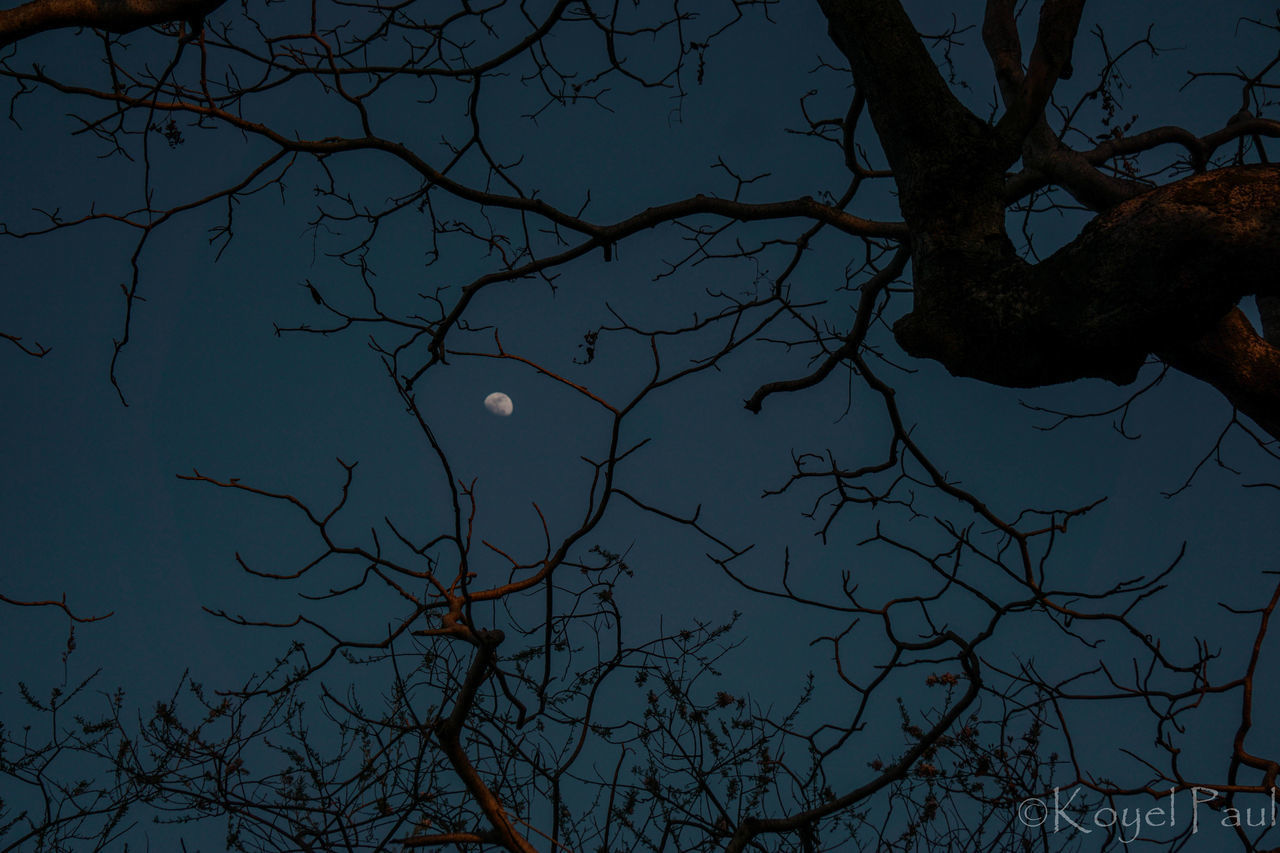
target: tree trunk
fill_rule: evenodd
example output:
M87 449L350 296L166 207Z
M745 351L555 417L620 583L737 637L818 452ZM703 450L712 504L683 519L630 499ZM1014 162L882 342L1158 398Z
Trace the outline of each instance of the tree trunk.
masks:
M1092 221L1076 239L1040 264L1030 265L1008 252L992 253L986 243L970 246L954 241L942 247L917 239L914 310L894 326L899 343L912 355L940 360L952 373L1008 386L1031 387L1094 376L1129 383L1149 353L1176 352L1206 335L1247 294L1276 295L1280 262L1280 166L1248 166L1221 170L1184 179L1125 202Z
M1193 176L1139 195L1086 166L1096 179L1070 191L1093 189L1103 211L1070 244L1034 266L1017 256L1005 229L1004 177L1019 156L1062 160L1061 179L1081 170L1080 156L1061 148L1044 126L1043 107L1056 79L1067 72L1082 3L1077 0L1045 0L1029 69L1022 71L1011 3L991 0L984 31L1008 109L994 126L978 119L954 97L897 0L820 0L833 39L847 57L897 183L903 216L911 232L914 306L893 328L898 342L911 355L938 360L953 373L1005 386L1032 387L1094 377L1128 384L1151 353L1213 385L1275 437L1280 435L1280 351L1256 334L1234 305L1252 293L1270 310L1280 293L1280 167L1265 165L1228 168Z

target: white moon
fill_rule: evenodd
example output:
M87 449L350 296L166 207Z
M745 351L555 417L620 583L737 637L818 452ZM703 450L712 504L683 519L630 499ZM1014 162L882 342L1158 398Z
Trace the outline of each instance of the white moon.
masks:
M484 404L487 410L493 414L505 417L511 415L513 411L513 404L511 398L506 394L502 392L494 392L485 397Z

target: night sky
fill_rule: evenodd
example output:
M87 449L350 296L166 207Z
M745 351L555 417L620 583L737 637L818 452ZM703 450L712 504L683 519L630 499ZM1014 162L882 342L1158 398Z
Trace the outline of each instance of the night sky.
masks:
M77 628L70 677L101 669L100 690L122 686L141 709L171 692L185 670L210 687L234 686L268 666L300 633L233 628L201 608L285 621L305 610L375 634L401 613L391 596L363 593L342 606L310 604L297 596L339 585L355 568L336 565L300 587L245 577L234 559L279 572L318 556L318 542L295 510L261 498L179 479L196 471L329 506L339 497L344 463L357 463L351 499L336 529L354 539L389 520L425 540L451 523L446 478L369 342L394 347L401 333L365 324L334 334L276 333L276 328L335 324L305 286L353 314L369 307L364 283L331 254L361 230L311 229L325 174L304 156L284 180L236 203L233 238L210 241L227 207L198 208L157 228L139 259L139 295L116 373L125 406L108 376L138 234L124 226L98 222L32 239L4 238L0 330L52 348L38 361L0 340L2 594L23 600L65 597L76 614L113 616ZM1229 617L1216 603L1257 608L1274 589L1276 489L1246 486L1279 481L1275 462L1235 429L1213 453L1232 409L1214 390L1173 372L1133 406L1121 436L1111 415L1063 424L1033 406L1077 412L1112 408L1133 390L1093 381L1031 391L993 388L903 355L882 323L869 338L916 440L943 470L1001 514L1103 503L1071 525L1052 558L1058 576L1083 589L1159 571L1185 554L1144 621L1171 649L1189 653L1197 636L1222 649L1221 673L1235 672L1248 654L1257 620ZM516 162L525 187L562 208L605 222L696 193L732 195L735 183L717 161L751 177L743 198L760 201L841 191L847 178L838 148L800 136L802 95L813 114L843 115L852 89L819 61L838 61L816 4L783 2L765 19L755 8L707 49L704 82L687 79L687 97L611 79L597 103L547 107L537 85L509 75L486 91L480 118L497 160ZM910 583L910 559L865 541L882 522L903 539L936 544L935 514L962 526L982 521L936 495L922 495L919 519L897 509L848 506L820 537L830 506L814 482L765 498L788 480L794 453L832 454L847 469L880 459L888 435L880 402L841 368L818 388L770 397L755 416L742 403L761 384L810 372L814 347L780 345L804 334L785 318L713 369L653 391L624 422L622 446L649 441L618 469L627 492L699 523L735 548L755 547L732 565L749 581L775 589L788 553L796 586L814 597L836 599L845 570L871 599ZM620 406L648 382L653 366L647 339L625 332L601 334L587 363L584 334L623 319L644 330L683 325L767 288L787 253L701 262L661 276L692 247L667 225L563 267L554 284L528 279L483 290L449 349L494 354L496 329L503 347ZM543 549L542 513L555 540L582 522L594 459L606 453L610 418L605 408L518 361L459 355L421 380L417 395L458 480L475 484L475 539L530 560ZM739 650L722 661L726 690L751 690L762 705L788 705L810 670L831 675L830 646L810 642L848 621L750 593L716 566L713 543L618 500L575 553L597 546L625 554L636 575L618 587L632 640L699 619L719 624L740 610ZM1087 8L1071 79L1058 89L1067 101L1096 82L1098 24L1113 47L1141 38L1150 23L1159 57L1139 49L1125 62L1120 122L1136 114L1135 130L1173 122L1206 134L1239 109L1238 83L1213 77L1182 89L1187 70L1258 69L1274 54L1275 40L1237 19L1264 11L1255 3L1220 3L1207 21L1201 3ZM13 231L38 227L55 208L63 217L140 207L145 191L138 150L129 161L79 127L72 114L97 115L102 107L43 90L15 100L12 121L0 123L0 221ZM429 220L410 209L382 224L367 260L384 311L430 313L424 292L451 306L461 286L501 263L458 235L445 235L433 260ZM261 141L184 125L181 146L149 135L150 183L158 208L201 196L234 180L271 153ZM0 606L0 715L21 721L20 680L40 696L62 681L68 622L56 609ZM427 105L421 81L397 81L377 98L377 128L437 160L469 127L455 91ZM792 299L820 323L847 329L858 294L839 288L863 258L859 240L824 231L793 278ZM99 40L64 30L0 51L13 69L39 62L66 79L103 83ZM304 87L257 100L254 114L300 136L357 133L350 111ZM336 183L369 209L418 187L417 178L387 158L368 153L331 158ZM1030 617L1001 626L999 660L1038 660L1046 672L1087 668L1090 651L1064 645ZM1134 772L1116 752L1118 738L1149 748L1150 732L1136 710L1105 704L1080 716L1081 749ZM898 750L895 696L918 708L937 700L914 671L880 698L865 757ZM976 29L954 51L956 90L984 117L995 94ZM1237 705L1222 702L1188 749L1188 761L1226 756ZM664 371L717 351L728 328L662 340ZM1033 218L1041 256L1072 237L1086 218L1069 210ZM874 187L851 209L864 217L897 219L892 195ZM798 236L806 225L792 221L737 226L741 240ZM942 3L908 4L922 31L939 31L951 18ZM505 573L498 551L477 547L475 572ZM483 407L490 391L509 393L515 413L498 418ZM164 37L142 30L126 40L163 57ZM1253 731L1261 754L1280 745L1265 724ZM1189 849L1213 850L1228 841L1205 830ZM462 217L468 207L441 197L438 215ZM947 616L958 626L980 616L959 609ZM1263 669L1274 669L1275 638L1264 649ZM868 642L866 666L886 651ZM956 11L977 22L980 3Z

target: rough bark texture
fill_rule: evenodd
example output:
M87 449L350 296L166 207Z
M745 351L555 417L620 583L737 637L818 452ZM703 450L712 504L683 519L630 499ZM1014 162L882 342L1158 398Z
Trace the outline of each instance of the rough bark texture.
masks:
M1249 166L1198 175L1152 191L1116 207L1091 222L1076 239L1040 264L1030 265L1018 258L989 252L985 246L926 247L916 265L916 306L894 327L899 341L910 354L938 359L954 373L1008 386L1036 386L1096 376L1123 383L1131 381L1148 354L1191 343L1208 332L1246 293L1274 294L1280 262L1280 167Z
M1280 386L1280 351L1257 334L1240 309L1233 309L1206 334L1191 344L1157 354L1176 368L1209 383L1219 389L1238 410L1247 414L1272 436L1280 436L1280 416L1274 399Z
M62 28L87 27L122 33L157 24L178 21L197 21L222 4L223 0L33 0L17 7L0 11L0 47L45 31Z
M954 374L1017 388L1094 377L1130 383L1149 354L1159 353L1177 367L1214 385L1268 431L1280 438L1280 354L1233 309L1244 295L1257 295L1270 328L1277 325L1272 297L1280 296L1275 270L1280 269L1280 167L1264 165L1220 169L1138 194L1138 185L1106 176L1058 142L1044 121L1043 108L1055 80L1067 73L1083 2L1075 0L1044 0L1036 44L1024 73L1011 2L989 1L983 30L1007 109L995 126L979 120L954 98L899 3L885 0L820 0L834 40L846 56L897 181L903 216L912 235L914 309L894 326L897 339L909 354L938 360ZM1041 263L1031 265L1017 255L1005 229L1006 171L1018 158L1101 213L1075 240Z

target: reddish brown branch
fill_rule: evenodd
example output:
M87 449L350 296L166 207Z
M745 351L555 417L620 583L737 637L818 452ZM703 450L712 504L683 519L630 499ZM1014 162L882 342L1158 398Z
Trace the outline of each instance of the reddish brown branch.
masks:
M1241 412L1247 415L1272 436L1280 436L1280 350L1258 335L1245 315L1238 308L1232 310L1205 335L1192 343L1157 353L1171 365L1214 386Z
M126 33L145 27L168 22L196 22L222 4L223 0L101 0L31 0L16 8L0 10L0 47L40 33L54 29L88 27L119 33Z

